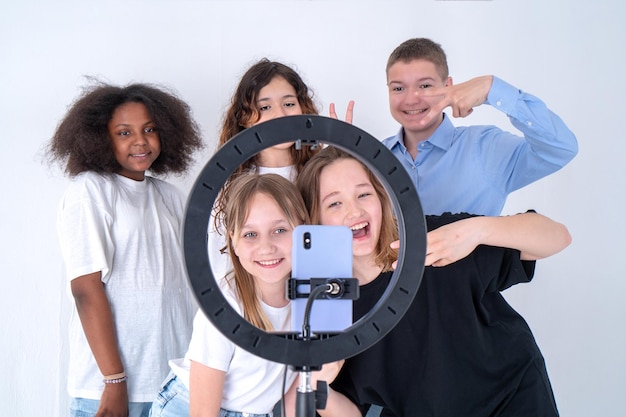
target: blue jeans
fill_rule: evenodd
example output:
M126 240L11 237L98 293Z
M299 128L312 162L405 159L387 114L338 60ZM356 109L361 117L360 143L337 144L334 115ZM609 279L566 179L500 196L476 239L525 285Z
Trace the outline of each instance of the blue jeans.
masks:
M70 417L94 417L96 414L100 404L99 400L86 399L82 398L72 398L70 406ZM135 402L133 403L129 403L129 417L148 417L150 411L151 403L139 403Z
M167 379L158 395L156 399L152 404L150 411L150 417L176 417L189 416L189 391L187 388L177 377L172 375Z
M150 410L150 417L184 417L189 416L189 391L185 385L175 376L171 376L164 384L155 401L154 401ZM254 414L237 412L221 409L219 413L219 417L272 417L272 414Z

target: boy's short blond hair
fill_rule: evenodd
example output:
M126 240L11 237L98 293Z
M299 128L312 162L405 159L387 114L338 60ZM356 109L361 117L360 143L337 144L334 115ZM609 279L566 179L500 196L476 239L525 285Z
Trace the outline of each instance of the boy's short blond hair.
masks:
M440 44L436 43L429 39L425 38L412 38L401 43L389 56L386 67L387 75L391 66L398 62L403 62L407 63L412 61L421 59L431 62L435 65L440 76L444 80L448 78L449 73L446 55Z

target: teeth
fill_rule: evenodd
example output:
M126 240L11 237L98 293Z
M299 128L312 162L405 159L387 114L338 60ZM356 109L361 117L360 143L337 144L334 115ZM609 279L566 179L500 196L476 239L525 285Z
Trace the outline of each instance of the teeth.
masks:
M281 261L278 259L274 260L266 261L257 261L260 265L267 266L269 266L274 265L279 263Z
M368 224L368 222L364 222L351 226L351 230L354 231L356 231L365 228Z
M419 114L425 112L425 109L420 109L422 110L409 110L405 111L406 114L415 115L415 114Z
M147 153L142 153L144 154L131 154L131 156L136 157L143 157L147 155Z

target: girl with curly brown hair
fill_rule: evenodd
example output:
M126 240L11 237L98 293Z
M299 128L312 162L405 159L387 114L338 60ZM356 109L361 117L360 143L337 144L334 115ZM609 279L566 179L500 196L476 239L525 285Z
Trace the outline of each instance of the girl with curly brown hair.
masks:
M185 172L192 161L192 152L202 147L200 133L187 104L171 92L146 84L133 84L121 87L98 83L89 88L73 104L59 125L49 145L49 160L60 163L72 180L60 204L57 225L69 285L75 306L70 323L70 355L68 390L72 400L70 416L147 416L154 394L169 372L168 359L183 355L190 340L195 305L187 283L181 241L184 200L179 191L171 184L146 174L161 175Z
M296 71L285 64L263 58L251 66L243 75L234 93L229 107L224 115L218 147L222 146L240 132L257 124L284 116L308 114L319 114L313 99L313 93ZM294 181L304 165L319 150L307 147L297 150L292 141L265 149L238 167L232 175L231 180L239 175L254 172L261 174L274 173ZM222 221L223 210L229 195L227 184L219 195L214 208L214 216L209 226L208 250L210 263L215 277L221 280L232 267L228 256L224 256L226 252L226 238ZM352 123L352 118L354 102L349 101L345 119L347 123ZM329 109L330 117L337 118L332 102Z

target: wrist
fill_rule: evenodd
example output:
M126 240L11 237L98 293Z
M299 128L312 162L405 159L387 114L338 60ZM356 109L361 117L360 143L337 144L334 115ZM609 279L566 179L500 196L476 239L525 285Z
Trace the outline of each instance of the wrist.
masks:
M114 374L108 375L103 376L103 383L106 384L116 384L123 383L127 381L127 377L126 373L123 371L122 372Z

